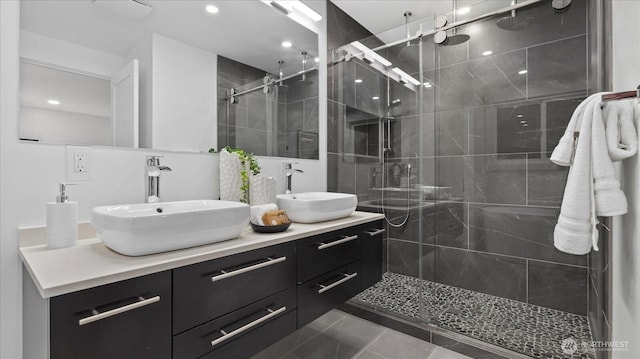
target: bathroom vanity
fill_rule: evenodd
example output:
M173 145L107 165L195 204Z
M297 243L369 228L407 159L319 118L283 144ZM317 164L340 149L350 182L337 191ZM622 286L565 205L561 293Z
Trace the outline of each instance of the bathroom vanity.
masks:
M51 250L42 245L20 247L20 255L45 306L48 317L48 344L43 346L52 358L89 357L150 358L241 358L253 355L332 309L381 279L383 223L379 214L356 212L350 217L317 224L293 224L287 232L272 234L256 234L249 229L236 239L204 246L140 257L127 257L111 251L96 238L80 240L77 246L58 250ZM31 310L26 303L25 312Z

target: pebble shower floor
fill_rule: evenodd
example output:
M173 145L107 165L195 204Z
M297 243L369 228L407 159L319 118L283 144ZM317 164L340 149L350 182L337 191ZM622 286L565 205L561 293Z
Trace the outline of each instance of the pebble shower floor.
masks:
M535 358L596 358L594 350L579 345L583 342L591 342L592 338L588 320L583 316L472 291L393 273L384 273L382 281L356 296L354 300L358 303L413 320L420 319L420 301L424 302L422 318L430 318L429 322L441 328L455 332ZM578 344L578 349L572 354L563 353L561 342L570 338Z

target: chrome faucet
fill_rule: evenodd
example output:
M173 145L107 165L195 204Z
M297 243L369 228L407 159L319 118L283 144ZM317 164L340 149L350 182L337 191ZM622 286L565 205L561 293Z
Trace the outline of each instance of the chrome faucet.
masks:
M302 170L293 168L293 165L298 163L287 162L283 163L284 172L285 194L291 194L292 192L292 177L295 172L304 173Z
M160 158L163 156L147 156L146 167L145 167L147 175L146 178L146 191L145 202L149 203L160 202L160 191L159 187L160 179L160 175L162 171L173 171L170 167L160 165Z

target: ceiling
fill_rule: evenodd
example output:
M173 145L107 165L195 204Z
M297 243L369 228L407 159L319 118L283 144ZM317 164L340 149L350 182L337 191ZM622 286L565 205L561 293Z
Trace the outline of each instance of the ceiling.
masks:
M204 10L212 1L180 0L143 0L154 9L147 18L140 20L111 11L90 0L31 0L21 2L21 29L123 57L151 32L156 33L270 72L278 68L278 59L297 66L301 63L301 53L304 49L313 57L317 56L318 49L317 34L300 25L283 14L257 0L214 1L219 10L218 14L210 14ZM293 47L286 49L280 45L285 40L292 41ZM132 0L119 0L123 3L128 3Z
M372 33L376 35L401 26L405 24L405 19L403 15L406 11L412 11L411 21L418 21L421 19L434 17L445 14L451 13L453 8L453 0L346 0L330 0L336 5ZM458 0L456 4L456 8L469 7L488 0ZM429 21L430 26L433 26L433 22Z

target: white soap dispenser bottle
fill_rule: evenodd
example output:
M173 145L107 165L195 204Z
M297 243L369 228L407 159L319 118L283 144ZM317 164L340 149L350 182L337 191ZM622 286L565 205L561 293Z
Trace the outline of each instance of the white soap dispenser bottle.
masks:
M76 244L77 240L77 202L70 201L66 193L67 187L74 184L61 183L59 188L60 192L56 198L56 202L48 202L46 205L46 239L48 248L59 248L70 247Z

